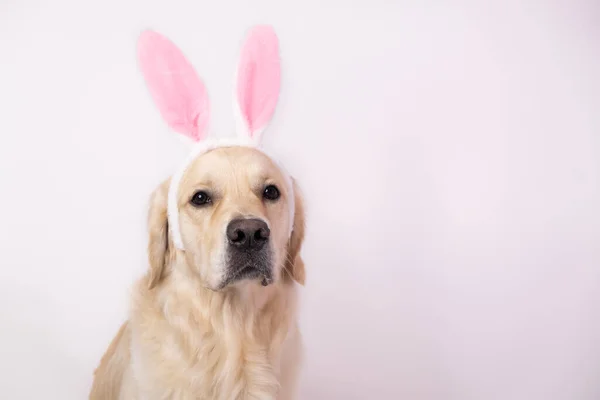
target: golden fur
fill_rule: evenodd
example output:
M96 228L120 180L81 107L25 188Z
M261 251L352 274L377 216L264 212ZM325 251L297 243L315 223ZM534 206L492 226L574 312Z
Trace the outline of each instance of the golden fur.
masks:
M167 194L169 181L162 183L152 195L149 214L149 273L134 285L129 319L120 329L96 369L90 396L91 400L218 399L294 399L298 369L301 359L301 340L296 321L296 282L304 284L304 265L299 255L304 235L304 219L303 204L295 183L295 221L289 221L288 203L290 194L286 192L282 171L267 157L255 149L232 147L213 150L201 156L189 167L182 180L179 192L180 222L185 251L176 250L169 239L167 221ZM224 228L230 219L241 216L263 218L271 229L270 245L273 256L274 284L264 287L257 281L245 280L221 289L216 289L223 274ZM188 204L194 191L207 188L216 195L211 207L199 209ZM263 201L260 190L266 184L276 184L281 192L281 198L276 204ZM293 224L292 237L288 238L289 224Z

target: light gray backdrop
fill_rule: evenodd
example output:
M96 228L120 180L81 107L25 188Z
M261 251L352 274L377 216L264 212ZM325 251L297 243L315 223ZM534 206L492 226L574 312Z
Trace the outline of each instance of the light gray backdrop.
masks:
M159 117L139 75L134 56L137 33L150 26L171 37L191 59L206 80L212 104L214 131L228 134L233 127L231 98L234 67L244 30L256 22L273 23L280 37L283 59L283 94L266 146L278 152L306 191L310 224L304 253L309 277L303 296L302 324L308 349L301 399L514 400L590 400L600 398L600 7L592 1L461 1L270 1L2 0L0 10L0 397L4 399L85 399L95 366L126 314L129 285L145 271L145 218L148 195L186 153Z

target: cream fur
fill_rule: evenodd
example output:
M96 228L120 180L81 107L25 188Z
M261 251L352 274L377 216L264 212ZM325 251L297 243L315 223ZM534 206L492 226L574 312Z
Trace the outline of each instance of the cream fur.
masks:
M195 241L183 235L186 251L178 250L167 233L167 196L169 181L164 182L153 194L149 216L149 273L134 285L129 319L121 328L109 347L96 370L90 400L216 399L223 400L248 399L270 399L285 400L294 398L302 355L301 335L297 323L297 283L304 284L304 267L299 254L304 234L304 213L299 191L294 187L295 220L289 222L286 204L279 207L259 205L246 189L254 171L261 176L266 174L280 180L284 179L276 164L254 149L226 149L212 150L206 165L216 165L213 177L229 181L222 203L207 215L182 219L183 233L202 228L202 243L220 250L222 229L217 229L233 215L226 212L228 198L236 210L245 210L245 214L260 215L268 221L272 231L276 267L279 271L273 284L266 287L261 286L259 281L243 281L220 290L209 289L212 276L218 277L219 263L206 262L210 257L201 258L194 247ZM208 167L200 161L191 165L190 171L182 180L180 204L188 193ZM226 173L218 165L219 160L235 166L238 159L245 161ZM292 236L287 240L288 224L293 224Z

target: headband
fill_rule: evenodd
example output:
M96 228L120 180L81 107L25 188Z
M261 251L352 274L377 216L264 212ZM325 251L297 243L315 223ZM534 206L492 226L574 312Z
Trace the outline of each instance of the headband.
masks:
M243 45L236 75L237 86L235 92L234 111L236 118L236 136L232 138L208 138L209 103L206 89L193 67L180 50L167 38L153 31L143 31L138 42L138 60L141 71L154 101L160 113L171 129L179 133L193 143L190 153L172 176L168 192L167 213L170 234L174 244L179 250L184 250L179 223L178 192L182 177L191 163L199 156L213 149L234 146L255 148L263 153L279 166L285 178L286 189L289 196L290 229L288 235L292 233L295 208L293 186L291 178L276 160L260 148L261 135L274 114L280 87L280 65L278 40L273 29L268 26L256 26L249 32Z

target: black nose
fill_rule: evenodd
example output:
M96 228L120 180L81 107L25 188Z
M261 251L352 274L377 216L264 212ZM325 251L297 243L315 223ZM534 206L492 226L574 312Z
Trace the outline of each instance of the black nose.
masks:
M239 248L257 250L261 249L268 240L270 235L270 231L266 223L259 219L235 219L230 222L227 228L227 236L228 240L231 245Z

